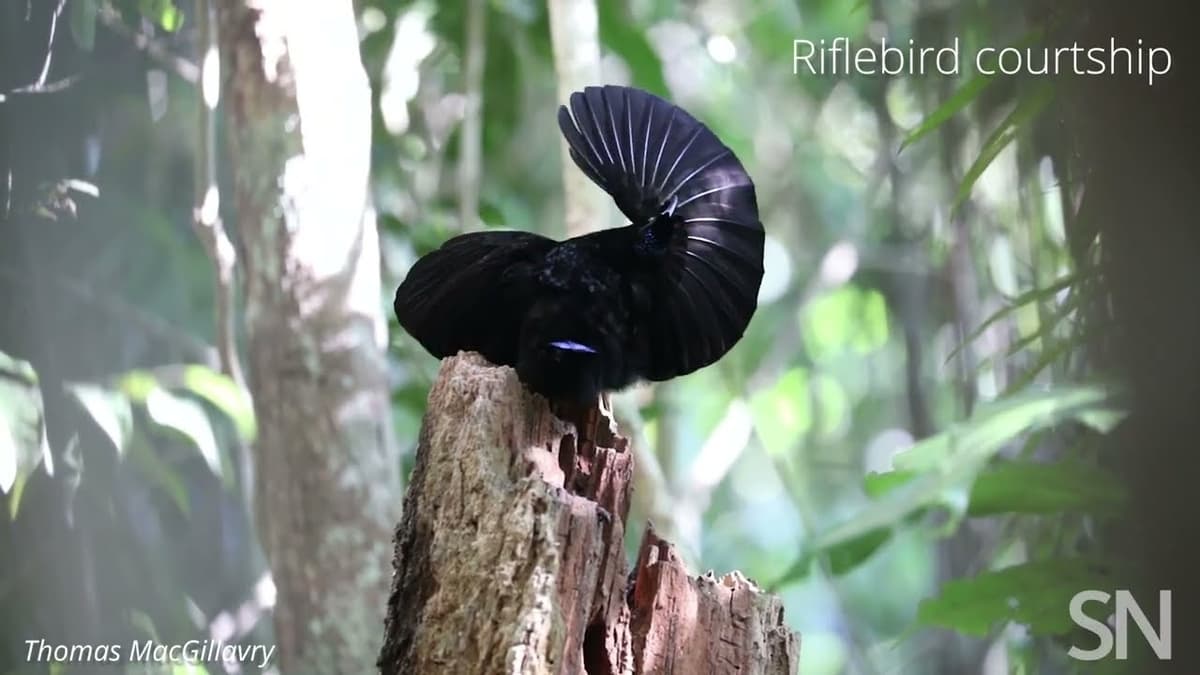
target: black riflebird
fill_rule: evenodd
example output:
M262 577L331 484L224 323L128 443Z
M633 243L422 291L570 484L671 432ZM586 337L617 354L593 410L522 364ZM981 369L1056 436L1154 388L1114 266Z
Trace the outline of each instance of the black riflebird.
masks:
M555 401L592 403L600 392L621 389L640 379L661 381L692 372L718 360L740 339L756 307L763 269L764 230L759 220L754 185L735 155L705 126L682 109L648 93L628 87L603 86L570 95L570 110L560 106L558 121L576 165L611 196L631 224L557 242L531 232L489 231L458 235L416 262L396 293L394 307L399 323L438 359L463 351L476 351L495 364L513 366L526 387Z

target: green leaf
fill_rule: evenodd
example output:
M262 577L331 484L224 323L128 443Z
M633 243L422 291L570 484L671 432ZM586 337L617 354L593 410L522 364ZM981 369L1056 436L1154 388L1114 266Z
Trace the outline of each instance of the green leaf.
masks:
M157 380L153 374L144 370L135 370L127 373L120 380L118 386L124 392L135 402L144 403L150 393L159 387Z
M185 368L183 376L183 387L203 398L227 415L234 424L240 437L245 441L252 441L256 435L256 422L252 403L247 393L227 376L204 366L193 365Z
M889 540L893 533L893 528L878 528L867 532L857 537L825 549L808 549L773 584L775 588L798 581L808 576L815 559L823 557L827 562L829 574L840 576L846 574L865 562Z
M1116 513L1127 497L1124 488L1118 479L1110 473L1094 465L1078 461L1047 463L1024 461L1008 461L991 465L978 476L972 488L968 513L973 516L984 516L1003 513L1046 514L1069 512Z
M982 407L970 420L952 426L945 431L921 441L909 449L897 454L893 460L894 468L922 471L942 469L942 464L953 459L978 461L988 459L1005 444L1024 433L1076 417L1084 410L1102 407L1108 395L1102 387L1071 387L1007 398Z
M1015 108L984 142L979 155L966 172L958 188L952 207L955 211L969 196L975 183L999 153L1023 131L1023 126L1044 109L1054 94L1052 87L1045 83L1041 83L1031 93L1022 97Z
M128 397L117 391L109 390L92 384L72 384L66 386L67 391L75 397L110 440L118 453L123 454L132 431L133 423L132 409Z
M938 128L978 97L995 76L978 73L971 77L943 103L928 116L902 140L900 151ZM1025 35L1011 46L1019 48L1031 45L1038 41L1044 33L1044 29L1038 28ZM996 71L993 63L990 70Z
M990 83L993 76L977 74L972 77L952 95L928 116L915 128L904 137L899 149L902 150L938 128L976 98Z
M1062 558L1025 563L985 573L969 579L949 581L943 585L938 596L921 602L918 608L917 621L919 625L945 627L974 636L985 636L1000 622L1014 622L1026 625L1036 635L1057 635L1069 632L1074 626L1068 612L1070 600L1078 592L1086 589L1111 587L1111 576L1090 560L1082 558Z
M768 454L778 457L790 453L804 434L808 432L812 425L811 403L808 391L808 371L802 368L794 368L783 375L771 388L754 395L750 403L756 433Z
M1086 272L1077 271L1060 278L1044 288L1035 288L1009 300L1007 304L989 316L977 327L958 345L953 349L946 359L947 363L987 330L990 326L1022 307L1035 302L1040 302L1048 299L1059 292L1071 286L1086 277ZM1073 305L1074 302L1063 303Z
M140 0L138 4L139 12L147 19L153 22L169 32L174 32L180 28L183 22L183 15L172 0Z
M69 17L69 24L71 32L78 46L84 51L90 51L94 48L95 34L95 29L98 11L98 0L73 0Z
M36 373L30 364L10 357L0 351L0 368L17 377L11 378L0 378L0 492L8 495L10 517L15 518L26 481L42 462L44 454L43 406Z
M825 550L824 554L827 559L830 573L834 575L842 575L854 569L866 561L890 539L893 533L892 528L878 528L869 531L858 537Z
M158 21L159 25L165 30L169 32L175 32L182 26L184 17L181 11L169 0L165 0L159 10Z
M166 494L185 516L190 515L190 502L187 487L175 467L163 460L144 438L136 437L130 443L129 459L151 485L155 485Z
M869 497L877 498L913 480L919 474L914 471L891 471L889 472L871 472L864 479L864 491Z
M1042 353L1039 359L1026 371L1012 381L1006 388L1001 396L1008 397L1025 390L1043 370L1073 352L1078 346L1073 340L1063 339L1051 343Z
M635 85L659 96L668 96L669 92L663 74L663 69L661 60L642 30L623 16L624 3L614 2L597 2L599 38L604 47L619 55L629 66Z
M8 494L15 483L18 475L18 463L24 454L14 434L10 428L5 415L0 415L0 492Z
M864 355L880 349L887 344L889 336L889 321L886 301L882 294L873 289L863 289L853 285L847 285L816 297L805 306L802 317L802 333L806 347L815 360L822 361L849 351Z
M145 404L147 413L154 422L161 426L175 430L190 440L217 477L228 477L229 473L223 468L224 463L209 418L200 404L195 401L173 394L164 388L158 387L150 392L146 399Z
M1107 393L1101 387L1074 387L1028 394L982 406L972 418L918 443L894 457L895 475L879 474L869 477L865 487L878 495L877 499L849 519L818 533L811 541L812 550L829 550L881 528L892 528L930 506L942 505L950 508L955 516L963 516L969 507L969 489L988 462L1006 443L1025 433L1029 433L1067 419L1078 418L1086 412L1107 407ZM798 565L792 565L781 579L775 582L772 587L789 580Z

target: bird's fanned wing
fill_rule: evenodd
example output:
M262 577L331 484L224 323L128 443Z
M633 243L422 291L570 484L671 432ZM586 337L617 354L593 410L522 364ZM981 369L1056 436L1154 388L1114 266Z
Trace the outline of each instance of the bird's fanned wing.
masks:
M764 229L759 219L754 184L736 156L703 124L682 109L652 94L628 87L590 87L570 95L570 106L559 107L558 122L576 165L613 198L619 208L636 226L664 216L672 223L669 245L651 274L644 278L652 307L644 329L649 341L648 379L662 380L694 371L719 359L740 339L756 307L763 270Z
M533 233L510 231L488 231L459 235L448 240L441 247L418 260L396 291L393 308L402 327L436 358L455 355L460 350L477 351L495 364L514 365L517 359L520 324L530 301L529 267L555 245L554 240Z

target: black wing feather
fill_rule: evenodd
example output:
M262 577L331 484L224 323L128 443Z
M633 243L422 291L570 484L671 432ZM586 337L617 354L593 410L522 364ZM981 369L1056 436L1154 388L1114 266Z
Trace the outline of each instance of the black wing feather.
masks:
M559 109L558 122L576 165L612 197L620 210L636 227L669 213L674 226L669 246L650 274L638 282L648 284L651 305L645 317L649 359L647 379L662 380L691 372L719 359L740 339L755 309L763 272L764 229L759 219L754 184L735 155L705 125L680 108L649 93L626 87L590 87L571 95L569 105Z
M401 326L437 359L453 355L461 350L476 351L495 364L516 365L520 324L532 299L532 269L557 242L533 233L509 231L488 231L459 235L448 240L441 247L418 260L396 291L394 309Z

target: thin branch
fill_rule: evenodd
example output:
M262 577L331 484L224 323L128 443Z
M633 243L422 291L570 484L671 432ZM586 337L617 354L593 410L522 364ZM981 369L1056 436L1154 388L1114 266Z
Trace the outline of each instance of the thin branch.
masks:
M33 94L45 94L56 93L66 89L80 79L80 75L73 75L68 77L63 78L50 82L45 82L41 80L9 91L8 95L24 94L28 95ZM0 102L5 101L5 95L0 95Z
M98 18L110 31L130 41L137 48L145 53L150 58L188 83L195 84L199 82L201 70L198 64L174 53L159 41L144 33L132 29L125 24L115 9L110 6L104 6L98 13ZM200 23L205 22L204 0L198 0ZM206 44L201 39L201 45Z
M56 36L57 26L58 20L66 4L66 0L59 0L59 1L50 18L49 31L46 54L42 69L34 88L39 89L44 85L49 75L52 63L54 41Z
M482 157L482 132L483 76L486 53L486 20L488 8L485 0L470 0L467 11L465 70L465 106L460 145L458 172L460 227L464 232L472 227L478 218Z
M198 6L202 77L199 113L199 133L194 172L196 205L193 212L193 227L213 264L215 275L215 334L221 371L228 376L245 391L245 384L237 353L233 293L236 252L224 228L219 211L219 195L216 164L216 135L215 110L219 102L220 64L216 18L212 2L208 0L199 0Z

